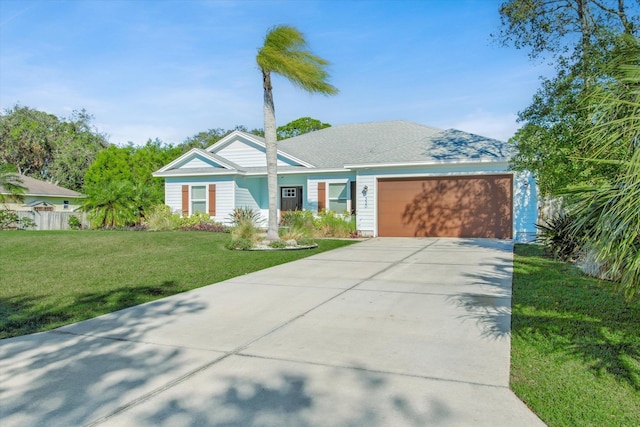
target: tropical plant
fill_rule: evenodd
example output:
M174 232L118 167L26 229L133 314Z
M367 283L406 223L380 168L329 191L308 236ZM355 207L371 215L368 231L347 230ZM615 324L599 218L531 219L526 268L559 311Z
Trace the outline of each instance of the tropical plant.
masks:
M23 196L27 189L23 185L23 181L20 177L15 166L7 163L4 164L0 165L0 203L5 203L11 201L19 202L23 200Z
M88 213L89 219L93 227L100 228L122 228L136 224L140 219L136 214L138 211L134 198L134 185L127 181L113 181L99 187L91 187L85 190L87 196L83 203L81 209Z
M248 221L256 227L260 225L263 221L261 214L257 211L249 207L236 207L229 215L229 220L231 224L235 226Z
M272 28L267 32L263 46L259 49L256 59L263 77L264 102L264 126L267 162L267 173L269 205L269 211L267 240L278 240L277 195L277 139L274 100L272 90L271 73L279 74L289 80L293 85L311 93L319 93L327 95L335 94L339 91L327 82L329 75L326 68L330 63L307 50L307 43L302 33L293 27L285 25L279 25Z
M539 231L539 233L536 238L537 242L543 245L553 258L562 261L569 261L575 259L583 244L584 233L576 231L576 216L565 213L561 213L540 224L535 224Z
M584 132L583 138L592 148L588 161L598 164L616 164L620 171L612 180L590 188L580 188L576 190L579 200L575 208L579 228L592 230L587 236L588 245L596 251L598 260L605 267L604 276L618 279L627 296L631 299L640 289L640 40L630 36L611 64L609 72L612 78L606 85L594 87L584 106L590 113L594 124ZM611 153L616 153L625 152L624 158L611 158Z

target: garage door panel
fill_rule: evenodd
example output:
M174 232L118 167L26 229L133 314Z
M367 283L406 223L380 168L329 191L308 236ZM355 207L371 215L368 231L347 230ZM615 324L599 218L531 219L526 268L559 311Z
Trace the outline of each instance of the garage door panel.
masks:
M378 185L378 232L379 236L460 237L477 237L510 238L512 233L512 175L492 175L479 177L449 177L410 179L380 179Z

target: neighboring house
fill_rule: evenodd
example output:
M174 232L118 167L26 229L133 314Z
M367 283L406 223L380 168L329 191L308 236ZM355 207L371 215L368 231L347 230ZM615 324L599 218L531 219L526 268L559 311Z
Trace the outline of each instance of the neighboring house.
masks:
M358 232L371 236L429 236L482 237L530 240L536 233L537 205L536 186L531 174L511 171L508 166L513 151L508 143L452 129L442 130L405 121L388 121L334 126L278 142L278 212L301 209L318 213L324 209L355 214ZM205 150L193 149L157 171L153 176L165 178L165 203L174 211L186 216L198 211L207 213L217 221L228 222L231 211L237 207L247 207L260 211L265 219L268 215L268 196L264 138L236 130Z
M22 201L17 203L12 201L7 201L0 208L7 209L14 211L55 212L74 212L80 205L84 196L78 192L61 187L50 183L26 176L21 176L22 186L26 188ZM9 194L4 188L0 187L0 193L8 195Z

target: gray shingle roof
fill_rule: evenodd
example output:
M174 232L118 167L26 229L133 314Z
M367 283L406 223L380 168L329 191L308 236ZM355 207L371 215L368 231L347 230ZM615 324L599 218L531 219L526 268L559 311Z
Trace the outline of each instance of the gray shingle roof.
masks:
M406 121L388 121L384 122L361 123L335 126L277 142L278 148L283 151L321 168L335 168L357 164L423 162L484 160L503 161L511 158L511 149L508 143L453 129L442 130Z
M48 182L39 180L28 176L20 175L20 179L24 182L21 185L27 188L25 195L55 196L75 198L85 197L81 193L58 186ZM6 192L4 188L0 187L0 192Z

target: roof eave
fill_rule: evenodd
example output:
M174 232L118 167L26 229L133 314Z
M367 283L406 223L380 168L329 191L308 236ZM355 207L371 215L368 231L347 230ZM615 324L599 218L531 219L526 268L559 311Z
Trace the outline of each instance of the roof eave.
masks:
M511 161L507 158L499 158L497 159L458 159L434 160L411 162L400 162L378 163L346 164L345 163L344 168L349 169L387 168L403 168L408 167L431 166L459 164L469 165L478 164L487 164L489 163L501 165L508 165Z

